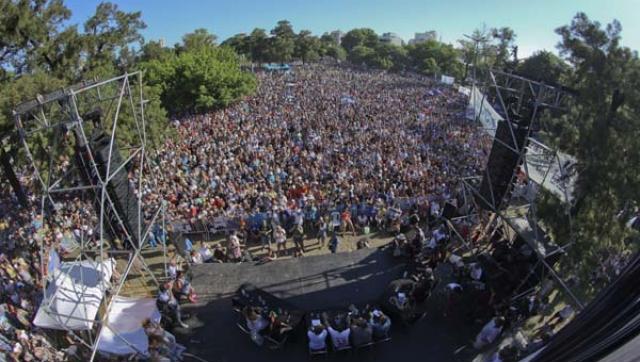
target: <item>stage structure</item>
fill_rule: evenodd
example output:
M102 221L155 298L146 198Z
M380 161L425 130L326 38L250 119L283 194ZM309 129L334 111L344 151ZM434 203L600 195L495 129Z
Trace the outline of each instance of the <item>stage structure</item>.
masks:
M555 245L545 234L538 221L536 205L539 191L543 188L559 198L566 209L567 223L572 224L570 209L573 199L572 192L575 179L575 162L573 158L543 144L536 136L540 128L540 117L549 111L552 116L566 112L572 95L568 90L527 79L518 75L490 69L484 82L475 79L470 94L470 101L467 118L472 118L482 124L484 131L493 136L493 145L482 176L461 178L461 188L466 212L448 220L449 226L462 222L481 223L483 236L492 235L501 225L512 240L516 237L522 238L538 256L538 261L580 309L584 306L555 270L553 264L573 242L574 235L562 245ZM530 291L520 290L517 295L525 295ZM470 240L461 240L466 244ZM528 283L524 280L522 286Z
M44 225L52 228L58 245L65 249L65 259L59 260L59 246L53 247L40 240L43 281L44 298L35 321L44 327L72 332L83 345L91 350L91 360L96 359L101 337L107 331L137 354L145 355L147 351L119 334L110 324L110 316L128 278L135 274L142 277L147 289L137 292L126 291L130 297L152 296L159 284L158 279L166 274L165 216L163 200L146 200L144 191L154 187L156 175L150 175L147 155L147 140L142 73L136 72L101 81L91 80L61 89L20 104L14 110L15 124L21 146L22 158L27 160L34 174L35 190L40 197L39 210ZM164 271L155 275L144 256L150 250L149 237L152 232L162 240Z

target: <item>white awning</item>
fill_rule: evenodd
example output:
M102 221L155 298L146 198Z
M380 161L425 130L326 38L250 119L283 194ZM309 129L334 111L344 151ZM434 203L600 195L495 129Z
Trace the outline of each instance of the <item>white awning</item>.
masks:
M118 355L127 355L139 352L144 354L148 354L148 339L142 327L142 322L148 318L159 323L160 318L160 314L157 309L155 299L151 298L131 298L116 296L112 301L112 306L106 324L101 330L98 341L98 351Z
M86 260L79 262L66 262L61 264L59 269L54 271L52 279L46 289L45 297L40 306L33 321L34 325L44 328L66 330L91 330L106 290L109 288L109 284L115 265L115 259L110 259L102 263L96 261Z

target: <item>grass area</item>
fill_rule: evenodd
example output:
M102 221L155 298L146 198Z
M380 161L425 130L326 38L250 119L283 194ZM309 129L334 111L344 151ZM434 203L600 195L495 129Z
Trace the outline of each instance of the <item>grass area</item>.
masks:
M124 296L155 296L156 286L149 274L141 265L134 264L120 294ZM177 254L175 247L171 245L167 245L166 256L160 245L155 248L146 247L141 253L145 262L153 273L157 280L164 280L164 263L175 258L179 262L185 262L181 256ZM341 237L337 252L348 252L357 250L357 242L364 238L368 239L371 248L376 248L385 245L393 239L388 233L380 232L374 232L367 235L361 233L354 235L347 233ZM318 242L315 236L311 237L307 236L304 241L305 251L305 256L328 254L330 251L328 247L328 237L323 248ZM254 257L266 256L266 252L260 244L250 244L245 246ZM292 258L294 253L294 243L289 237L286 244L287 247L283 255L278 256L278 260ZM213 248L215 244L225 244L225 235L213 235L210 240L204 240L205 244ZM118 260L118 271L124 271L126 264L126 259ZM199 242L194 242L194 247L199 248ZM411 231L406 237L411 238Z

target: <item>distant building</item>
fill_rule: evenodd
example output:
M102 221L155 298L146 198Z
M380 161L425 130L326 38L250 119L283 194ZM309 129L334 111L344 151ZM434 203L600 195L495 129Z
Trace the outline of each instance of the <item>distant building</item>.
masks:
M414 44L418 44L426 42L430 40L437 40L437 36L438 36L436 31L426 31L428 32L420 33L415 33L415 35L413 39L409 40L410 45Z
M341 41L345 34L345 33L339 30L334 30L336 31L332 31L329 35L335 40L337 44L341 44Z
M381 37L380 36L381 41L387 43L398 46L402 46L405 42L395 33L387 32L389 33L383 33Z
M159 46L162 48L164 48L166 44L165 40L164 38L160 38L158 42L159 42Z

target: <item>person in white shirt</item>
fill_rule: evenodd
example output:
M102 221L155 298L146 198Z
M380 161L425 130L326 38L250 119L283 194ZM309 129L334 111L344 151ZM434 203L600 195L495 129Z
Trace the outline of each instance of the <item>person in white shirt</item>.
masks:
M493 343L500 334L502 332L505 321L503 317L495 317L485 325L477 336L474 343L474 348L480 349L489 344Z
M481 267L478 263L472 263L471 265L470 276L473 280L480 281L482 277L483 273L483 271Z
M245 317L247 326L250 332L254 333L258 333L267 327L269 324L268 320L261 315L252 307L246 306L243 312Z
M194 264L203 264L204 262L201 254L198 252L194 250L191 253L191 262Z
M209 247L202 241L200 243L200 247L198 251L201 256L203 262L208 263L206 262L211 262L213 257L213 253Z
M351 331L344 319L337 322L335 330L331 325L328 320L327 315L323 315L324 323L327 327L329 334L331 337L332 343L335 349L339 349L344 348L350 346L350 339L349 339Z
M166 308L160 308L161 312L166 309L166 312L171 313L171 316L175 321L179 325L184 328L188 328L188 325L183 322L181 318L181 311L180 306L178 302L172 292L172 283L168 282L160 285L159 293L157 297L157 300L161 306L166 306Z
M320 320L312 320L312 327L308 330L307 335L309 339L309 349L313 351L318 351L326 349L326 340L328 333L327 331L321 323Z

